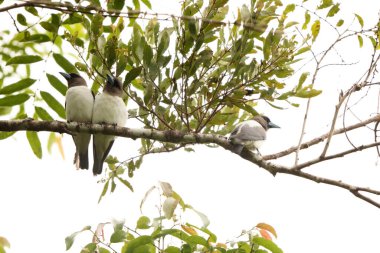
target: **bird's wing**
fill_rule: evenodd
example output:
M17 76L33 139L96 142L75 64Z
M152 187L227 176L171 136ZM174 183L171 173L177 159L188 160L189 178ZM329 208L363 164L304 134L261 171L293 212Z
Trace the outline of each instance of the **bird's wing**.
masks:
M107 148L104 153L103 157L102 158L102 162L103 164L108 155L114 143L114 140L112 140L109 144Z
M231 134L231 137L229 138L238 139L242 141L254 141L265 140L266 138L266 133L265 129L259 126L254 126L247 124L241 124L243 125L237 127L236 132L235 134Z

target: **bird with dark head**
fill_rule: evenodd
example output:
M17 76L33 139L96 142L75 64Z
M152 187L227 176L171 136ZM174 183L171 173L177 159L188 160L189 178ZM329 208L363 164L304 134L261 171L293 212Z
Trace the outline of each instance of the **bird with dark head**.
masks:
M229 139L230 143L233 144L233 152L239 154L240 154L244 147L250 150L255 149L258 151L258 149L262 143L266 138L266 133L269 128L278 128L280 127L270 121L269 117L259 115L250 120L239 123L230 134Z
M68 85L68 89L66 93L66 103L65 101L66 119L68 123L73 121L81 123L92 123L92 113L94 102L94 98L92 93L87 87L86 81L79 75L75 73L68 74L63 72L59 72L67 81ZM88 158L88 148L91 137L91 134L85 133L76 133L73 137L74 142L76 147L76 152L74 158L74 163L77 168L88 169L89 165Z
M111 124L119 126L125 126L128 115L125 104L122 98L123 91L122 87L122 83L117 78L107 75L107 80L103 90L103 93L96 96L94 105L92 121L93 123L102 124ZM103 164L109 153L116 137L111 135L95 134L93 140L93 151L94 155L93 174L96 175L101 174L103 166Z

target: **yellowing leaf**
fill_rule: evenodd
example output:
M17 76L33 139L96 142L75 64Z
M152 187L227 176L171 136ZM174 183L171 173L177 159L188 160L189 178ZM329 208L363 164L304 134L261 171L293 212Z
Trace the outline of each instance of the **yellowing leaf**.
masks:
M311 28L312 34L313 39L311 40L314 42L318 35L320 31L320 21L318 20L316 20L313 24Z
M362 36L359 35L357 36L360 48L364 47L363 46L363 40Z
M260 235L264 238L270 240L272 240L272 238L268 232L266 231L268 230L260 229L259 228Z
M55 141L57 145L59 151L61 155L62 159L65 159L65 156L63 147L62 143L62 139L61 135L56 135Z
M190 227L185 225L181 225L181 226L183 230L191 235L198 235L198 234L195 229L194 229Z
M256 225L256 228L263 229L270 232L271 233L277 238L277 234L275 230L271 225L264 223L260 223Z

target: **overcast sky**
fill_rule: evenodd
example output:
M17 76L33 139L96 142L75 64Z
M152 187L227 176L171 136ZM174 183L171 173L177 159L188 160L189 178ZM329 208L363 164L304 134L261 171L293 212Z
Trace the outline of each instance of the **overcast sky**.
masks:
M107 196L98 204L98 198L103 186L99 181L100 177L93 177L91 171L77 171L71 163L74 151L71 136L63 135L63 144L67 158L63 160L55 146L50 155L44 150L43 160L35 158L27 143L24 131L0 142L1 165L0 170L0 236L5 236L11 243L10 253L36 251L41 253L56 252L65 252L64 237L89 224L94 228L98 223L125 218L127 223L133 227L139 214L139 203L148 189L159 181L167 181L190 204L207 215L211 222L209 229L219 236L219 241L236 238L245 229L249 229L260 222L267 222L276 228L278 235L278 245L286 252L296 253L343 252L347 253L372 252L377 249L380 230L380 210L356 198L347 191L286 175L273 176L254 165L221 148L214 149L198 146L193 154L181 151L169 154L148 156L140 169L130 181L136 190L133 194L123 187L118 187L115 193ZM309 137L325 132L340 90L351 86L361 75L368 64L369 43L365 40L365 48L358 51L355 39L342 46L340 53L350 62L358 62L354 66L330 68L318 79L317 86L325 92L313 101L307 133ZM380 173L375 150L357 153L347 158L323 163L307 170L321 175L344 180L355 184L379 188ZM306 100L302 100L303 106L279 111L260 104L259 111L269 115L274 123L282 128L271 130L261 152L266 155L296 144L302 121ZM347 15L347 22L351 23L353 12L361 14L369 28L376 23L380 2L376 0L362 1L344 1L340 7ZM138 141L118 138L111 153L121 158L135 154ZM377 98L373 95L373 99L357 106L356 112L365 115L376 113ZM173 13L177 2L167 0L158 4L152 1L154 9L161 13ZM70 252L77 252L91 239L89 234L80 237ZM352 135L353 140L372 140L373 132L361 131ZM331 39L330 34L322 30L318 46ZM338 150L347 143L343 138L332 143L334 149ZM42 134L42 144L46 144L47 134ZM48 69L49 73L59 72L58 68ZM39 68L32 78L43 74ZM200 221L195 219L189 222L200 225ZM0 20L9 20L4 14ZM284 164L292 161L283 159ZM40 87L47 84L39 83Z

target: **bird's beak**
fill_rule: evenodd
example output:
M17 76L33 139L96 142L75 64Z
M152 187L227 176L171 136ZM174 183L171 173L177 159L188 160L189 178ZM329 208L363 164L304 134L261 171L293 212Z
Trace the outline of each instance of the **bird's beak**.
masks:
M268 128L281 128L279 126L271 122L268 123Z
M112 76L108 74L107 75L107 82L113 86L114 84L114 80Z
M70 80L71 79L71 75L64 72L59 72L66 80Z

